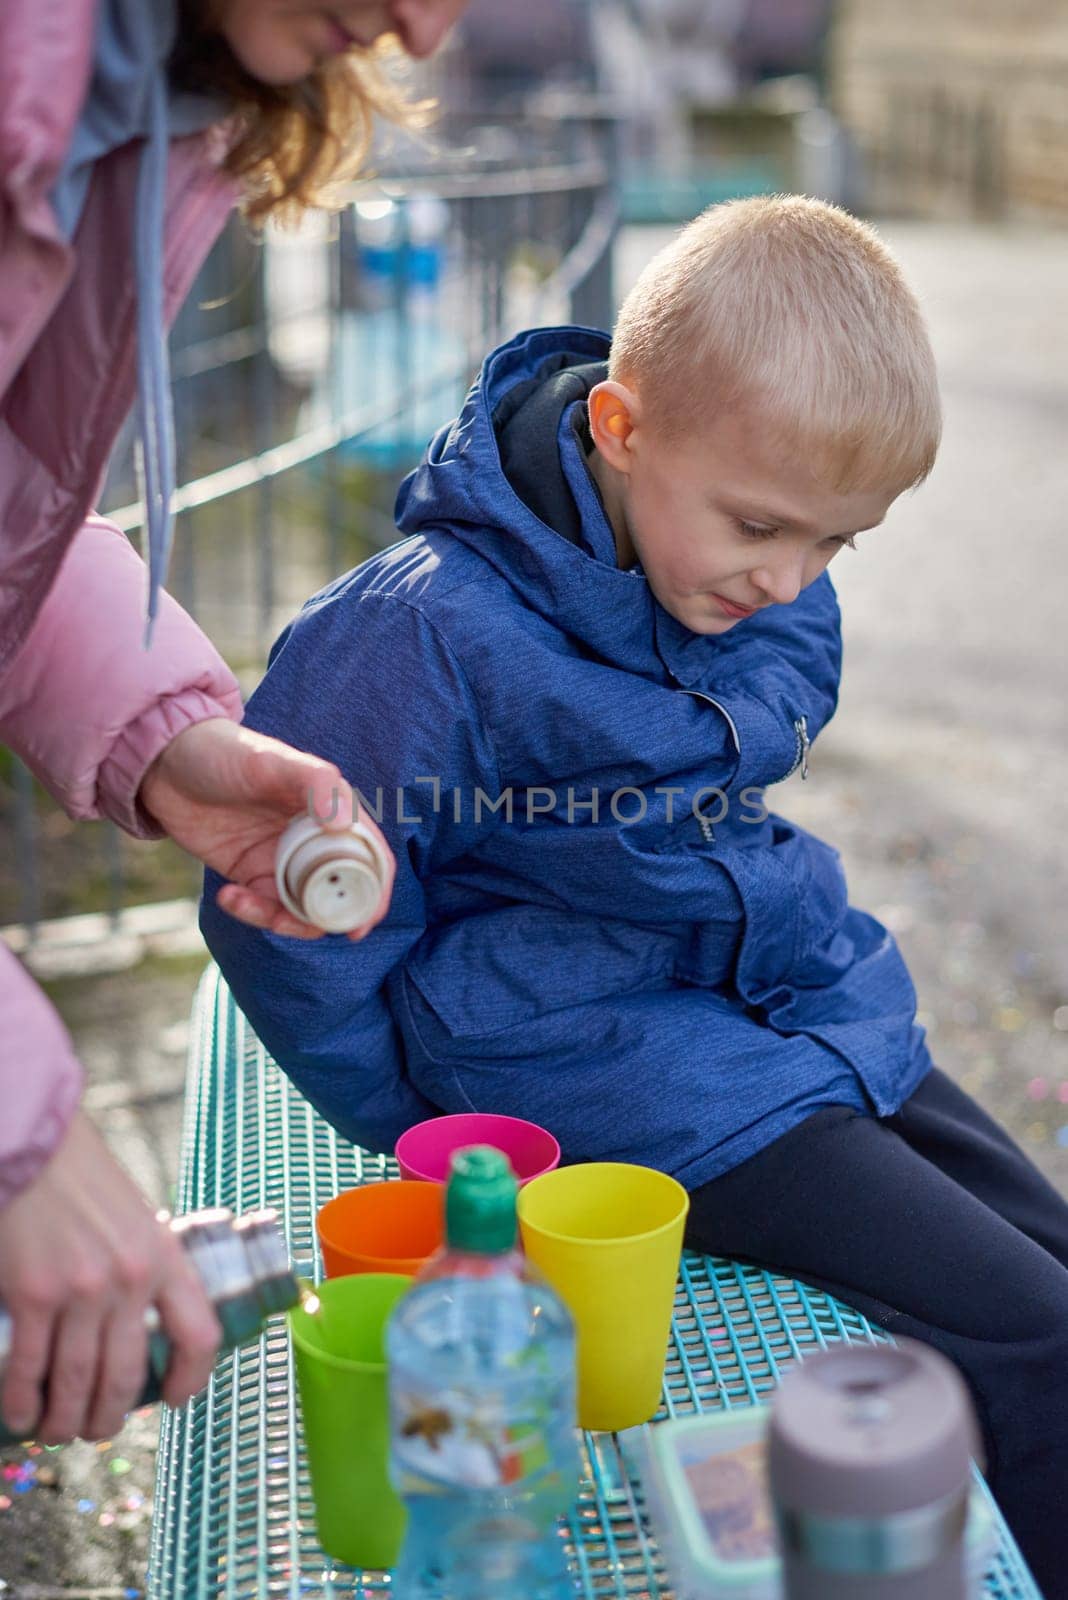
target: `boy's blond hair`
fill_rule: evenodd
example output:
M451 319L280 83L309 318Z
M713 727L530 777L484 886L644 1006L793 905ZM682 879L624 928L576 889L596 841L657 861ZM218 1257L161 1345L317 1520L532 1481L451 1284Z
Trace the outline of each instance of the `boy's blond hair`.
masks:
M840 493L889 488L898 493L922 481L933 467L940 435L940 409L934 360L919 305L893 256L869 227L835 206L796 195L727 202L707 209L649 263L622 305L613 335L609 376L636 389L649 424L670 440L691 434L721 410L743 403L758 410L783 451L808 462L816 476Z

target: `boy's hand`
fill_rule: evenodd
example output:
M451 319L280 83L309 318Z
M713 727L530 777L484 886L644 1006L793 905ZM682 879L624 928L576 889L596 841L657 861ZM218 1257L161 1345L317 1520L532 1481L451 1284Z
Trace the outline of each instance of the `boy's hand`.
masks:
M231 881L218 892L217 903L240 922L304 940L322 937L322 931L295 918L280 904L275 883L275 855L281 833L296 814L313 812L326 830L344 831L352 822L354 803L351 787L333 764L219 717L192 725L174 738L145 773L139 799L151 816L184 848ZM361 815L362 824L376 833L391 869L374 917L347 937L359 941L387 914L395 869L391 851L372 821Z

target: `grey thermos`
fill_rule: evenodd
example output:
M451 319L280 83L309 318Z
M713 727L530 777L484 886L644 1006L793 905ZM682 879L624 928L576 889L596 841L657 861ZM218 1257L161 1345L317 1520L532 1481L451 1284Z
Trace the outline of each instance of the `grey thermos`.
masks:
M788 1373L774 1398L768 1436L768 1469L782 1556L784 1600L967 1600L964 1541L970 1483L970 1459L979 1449L977 1424L968 1392L957 1370L935 1350L909 1339L895 1345L843 1345L814 1354Z
M268 1317L297 1303L301 1291L290 1264L275 1212L267 1208L235 1219L229 1209L215 1208L172 1219L168 1225L182 1243L209 1297L222 1328L222 1350L230 1350L259 1336ZM157 1311L151 1307L145 1317L149 1332L149 1364L138 1406L159 1400L170 1354L169 1342L159 1329ZM0 1303L0 1379L4 1370L11 1340L11 1317ZM0 1445L15 1441L0 1418Z

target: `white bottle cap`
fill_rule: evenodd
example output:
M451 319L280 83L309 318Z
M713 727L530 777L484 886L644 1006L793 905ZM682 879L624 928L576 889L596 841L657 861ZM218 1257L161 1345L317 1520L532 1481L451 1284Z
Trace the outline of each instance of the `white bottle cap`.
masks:
M377 907L387 875L386 861L374 835L359 822L344 832L325 831L314 817L303 815L293 820L281 837L276 859L276 881L281 901L294 916L329 933L351 932L368 921Z

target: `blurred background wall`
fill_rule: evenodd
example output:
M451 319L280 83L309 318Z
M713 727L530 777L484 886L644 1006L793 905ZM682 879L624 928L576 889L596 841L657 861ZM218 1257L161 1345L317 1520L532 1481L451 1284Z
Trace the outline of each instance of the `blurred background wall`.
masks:
M837 0L829 42L830 101L864 157L865 202L870 209L932 216L1068 218L1068 5L1058 0Z

